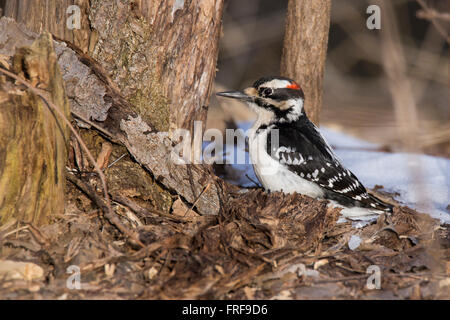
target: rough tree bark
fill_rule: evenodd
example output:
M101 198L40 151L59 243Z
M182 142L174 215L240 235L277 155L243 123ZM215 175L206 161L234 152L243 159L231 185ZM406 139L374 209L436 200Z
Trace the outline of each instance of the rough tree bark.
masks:
M322 103L322 90L330 20L331 0L289 0L286 20L284 44L281 65L281 74L294 79L299 82L302 87L305 94L305 109L308 116L314 123L318 124Z
M195 204L195 208L202 214L217 214L220 208L220 204L224 182L214 176L207 165L176 165L171 161L172 143L166 132L158 132L152 125L145 122L142 117L132 110L132 105L121 95L116 86L106 75L102 67L90 57L67 46L65 42L55 41L55 50L65 83L69 99L78 103L71 103L71 111L85 118L95 119L96 126L107 130L106 135L113 140L125 146L135 160L151 172L160 185L164 186L165 190L158 189L154 193L164 193L168 190L180 196L189 204ZM19 48L30 44L37 35L31 32L11 19L7 18L0 18L0 30L5 30L0 36L0 56L10 57ZM142 181L147 181L146 172L142 170L137 172L129 168L131 161L122 160L113 167L118 167L119 174L110 176L110 170L106 171L109 186L115 181L119 181L123 194L124 184L135 184ZM162 209L163 202L156 202L156 206ZM136 189L135 185L131 187L127 185L126 188ZM147 183L146 188L151 189L151 185ZM14 38L14 43L7 40ZM133 190L134 196L139 191Z
M121 113L126 118L140 116L143 126L148 124L152 131L171 131L176 128L192 129L194 120L206 120L208 101L215 73L223 5L223 0L188 1L156 0L149 1L113 0L40 0L27 2L10 0L6 3L4 15L14 19L36 33L48 30L57 37L72 43L100 63L111 81L107 86L118 89L131 109ZM180 194L188 203L193 203L205 185L196 173L196 168L167 167L162 154L152 158L164 164L158 166L156 161L144 161L145 152L155 152L153 144L139 146L132 143L149 143L140 139L130 140L137 135L130 134L127 147L134 159L151 172L151 176L130 160L125 159L116 164L109 172L108 181L110 185L119 185L119 190L127 182L131 195L151 199L154 206L167 210L171 207L172 193ZM69 98L71 110L91 120L102 122L117 111L108 91L83 63L74 63L74 56L68 53L69 49L56 48ZM202 213L217 213L217 195L213 201L206 196L216 190L212 187L203 193L204 198L198 200L197 207L203 207ZM67 8L73 4L79 5L81 28L71 30L66 27L66 22L75 12L66 13ZM156 182L167 171L173 176L162 183ZM109 121L114 125L121 126L120 121ZM129 129L140 131L141 127ZM162 144L167 146L168 139Z
M27 90L17 87L12 80L0 75L0 226L11 218L39 225L46 222L51 214L62 214L64 210L64 192L65 180L64 176L66 160L66 140L68 136L68 131L66 126L56 119L41 99ZM64 91L64 86L54 50L51 35L45 33L30 47L24 47L18 50L13 59L13 71L48 92L53 102L60 106L65 115L69 117L69 103Z
M152 123L160 131L172 130L176 128L192 129L194 120L206 121L207 106L213 82L218 51L218 39L220 34L223 0L186 1L182 0L47 0L28 1L10 0L6 2L4 15L24 24L29 29L37 33L47 30L62 39L69 41L101 63L109 75L135 107L137 112ZM69 30L66 26L66 22L75 12L66 13L67 8L74 3L80 8L81 28Z

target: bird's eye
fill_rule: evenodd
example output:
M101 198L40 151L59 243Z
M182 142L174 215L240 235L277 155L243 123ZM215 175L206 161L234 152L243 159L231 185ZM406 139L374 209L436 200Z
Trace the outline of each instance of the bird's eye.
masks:
M273 92L274 91L270 88L266 87L264 88L260 88L260 95L263 96L268 96L272 94Z

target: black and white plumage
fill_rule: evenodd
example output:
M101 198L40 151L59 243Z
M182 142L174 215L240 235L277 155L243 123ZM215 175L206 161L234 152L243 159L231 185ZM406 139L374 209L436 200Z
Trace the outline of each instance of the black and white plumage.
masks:
M308 118L303 110L304 96L303 92L298 84L292 80L284 77L265 77L256 81L253 86L242 91L222 92L217 95L244 100L257 113L258 117L252 128L249 138L249 148L250 156L256 175L264 188L269 191L282 191L288 193L296 192L318 198L324 198L332 200L348 208L365 208L371 213L378 213L382 211L392 212L392 206L369 194L366 189L353 173L344 167L320 133L318 129Z

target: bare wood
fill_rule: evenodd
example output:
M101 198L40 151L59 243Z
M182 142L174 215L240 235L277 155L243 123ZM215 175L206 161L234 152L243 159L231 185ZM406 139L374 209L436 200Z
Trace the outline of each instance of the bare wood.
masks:
M315 124L319 124L319 118L322 105L322 91L329 30L330 22L331 0L289 0L286 21L284 44L281 65L281 74L294 79L301 85L305 94L305 109L308 116Z
M64 210L64 189L65 181L64 176L66 156L66 143L68 136L68 130L66 125L58 122L52 113L37 95L29 91L21 90L3 77L0 93L0 158L0 224L6 223L10 219L22 220L37 225L47 222L52 214L62 214ZM53 42L50 35L46 34L41 37L30 47L22 48L14 57L14 70L18 73L26 74L33 83L46 90L53 101L59 105L63 114L69 116L69 104L64 91L64 87L53 46Z
M30 30L37 33L41 33L44 31L48 31L60 38L65 39L75 44L85 52L88 50L90 40L89 23L88 17L85 13L89 5L89 0L35 0L31 1L9 0L5 4L4 16L14 18L17 22L22 23ZM67 20L74 12L66 13L70 5L78 5L81 13L80 18L81 29L69 29L66 24Z

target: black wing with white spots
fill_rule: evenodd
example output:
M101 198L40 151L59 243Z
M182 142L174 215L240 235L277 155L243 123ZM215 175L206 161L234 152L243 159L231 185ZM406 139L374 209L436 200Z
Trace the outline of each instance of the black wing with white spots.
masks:
M316 127L306 117L302 117L294 123L278 123L270 126L270 130L278 129L279 141L279 146L271 146L271 133L268 134L267 143L267 152L275 159L285 166L290 170L306 180L316 183L324 189L327 197L346 205L350 204L380 210L391 211L391 207L368 193L366 189L352 172L345 168L337 158L327 143L326 143Z

